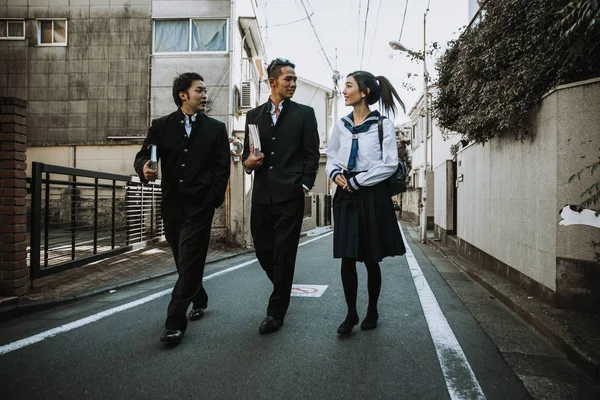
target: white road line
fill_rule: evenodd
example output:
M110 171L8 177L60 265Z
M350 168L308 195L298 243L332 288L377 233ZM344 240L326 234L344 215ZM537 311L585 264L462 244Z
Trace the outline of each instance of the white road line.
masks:
M401 226L399 227L406 246L406 257L433 342L444 377L449 395L451 399L485 399L483 392L460 345L446 319L409 245Z
M46 339L72 330L84 326L128 309L136 307L171 293L173 289L167 289L126 304L106 310L101 312L43 332L2 346L0 348L0 355L6 354L24 347L37 343ZM257 262L256 258L237 265L211 274L203 278L203 282L236 270ZM330 232L316 238L301 243L299 247L333 234Z
M328 236L334 233L333 232L333 231L330 232L325 234L317 237L317 238L312 239L299 244L298 248L299 247L300 247L315 241Z

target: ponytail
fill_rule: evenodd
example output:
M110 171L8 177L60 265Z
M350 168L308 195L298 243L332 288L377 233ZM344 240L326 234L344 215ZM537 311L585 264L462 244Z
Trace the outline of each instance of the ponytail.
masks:
M395 113L397 110L394 99L396 100L405 113L406 111L405 106L403 102L389 80L383 76L378 76L375 78L379 81L380 93L380 107L384 110L386 115L390 115L390 111L395 117Z
M366 93L368 88L369 90L366 99L367 104L372 105L379 101L381 110L387 115L393 114L395 116L397 109L395 102L397 101L405 113L405 106L403 102L400 98L397 92L388 79L383 76L376 76L366 71L356 71L348 74L348 77L353 76L357 83L361 91Z

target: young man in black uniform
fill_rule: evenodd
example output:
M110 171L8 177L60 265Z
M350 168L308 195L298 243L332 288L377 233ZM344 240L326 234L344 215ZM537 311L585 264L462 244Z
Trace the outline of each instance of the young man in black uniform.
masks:
M202 284L205 262L208 249L211 227L215 209L223 203L230 173L229 142L225 124L204 114L208 96L203 79L198 73L183 73L175 79L173 85L173 99L178 108L175 112L152 121L148 134L141 149L135 157L134 167L142 182L154 181L157 177L157 171L150 168L151 145L156 145L161 162L162 212L166 238L172 250L178 272L178 276L168 308L165 330L160 340L172 344L180 343L187 326L186 314L189 304L194 303L188 317L191 321L202 318L208 299Z
M252 196L251 228L256 254L261 266L273 284L273 290L269 300L266 316L259 328L261 335L277 331L283 325L284 317L289 305L297 252L303 217L305 194L314 186L319 162L319 138L316 118L313 108L290 101L296 89L295 65L287 59L277 58L271 62L267 69L271 94L268 101L247 113L243 159L244 167L247 173L254 173L254 184ZM259 130L262 154L256 156L249 142L249 131L248 124L255 124Z

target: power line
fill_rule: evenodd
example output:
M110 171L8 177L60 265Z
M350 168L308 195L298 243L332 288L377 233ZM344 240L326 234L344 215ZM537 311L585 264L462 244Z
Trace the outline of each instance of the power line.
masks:
M370 60L373 54L373 50L376 37L376 35L377 29L379 25L378 22L375 26L371 48L371 49L369 57ZM382 0L380 0L377 13L376 20L377 21L379 21L379 17L382 3Z
M361 56L361 63L360 65L362 70L362 66L364 57L364 52L366 40L367 31L368 17L370 4L370 0L367 0L367 4L365 18L365 24L363 36L363 42Z
M311 18L306 7L304 3L304 0L299 0L302 5L305 11L312 28L315 36L318 42L322 52L332 72L334 72L335 71L324 49Z
M405 21L409 0L406 0L405 7L402 24L401 26L401 30L398 41L400 42L402 37L403 29L404 29Z
M307 17L305 17L297 20L285 23L278 24L269 26L267 26L271 28L276 27L283 26L292 24L303 21L309 18ZM315 14L313 13L311 13L311 16Z
M360 52L360 33L361 23L360 19L362 6L362 0L358 0L359 11L357 21L358 25L357 32L357 48L356 53L359 54Z
M308 105L310 106L315 97L318 92L318 91L321 87L321 85L319 84L314 93Z
M348 15L347 31L349 31L350 27L351 20L353 15L353 10L352 6L353 4L353 0L350 0L350 5L348 9L349 10Z

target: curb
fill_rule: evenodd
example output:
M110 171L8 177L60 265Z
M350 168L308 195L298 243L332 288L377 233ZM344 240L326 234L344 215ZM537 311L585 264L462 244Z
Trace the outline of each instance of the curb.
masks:
M7 304L5 309L0 309L0 322L15 318L19 316L25 315L59 306L104 293L111 290L120 289L140 283L176 274L178 271L169 271L147 276L92 290L79 294L73 296L56 298L49 300L42 300L23 303L20 303L18 299ZM254 252L253 248L241 252L220 257L214 259L206 262L206 264L210 264L230 259L242 255Z
M455 254L451 254L447 250L447 246L439 242L427 239L427 244L443 255L450 261L466 273L474 280L537 331L545 337L561 351L566 355L568 359L584 371L593 379L600 383L600 360L595 359L587 353L585 347L578 344L581 340L565 332L559 324L553 322L552 318L544 314L540 309L551 307L536 298L527 301L540 305L537 307L519 302L513 297L501 290L484 276L481 275L482 270L470 262ZM512 285L520 292L524 291L507 281L502 280L507 284ZM503 278L498 276L499 280Z

